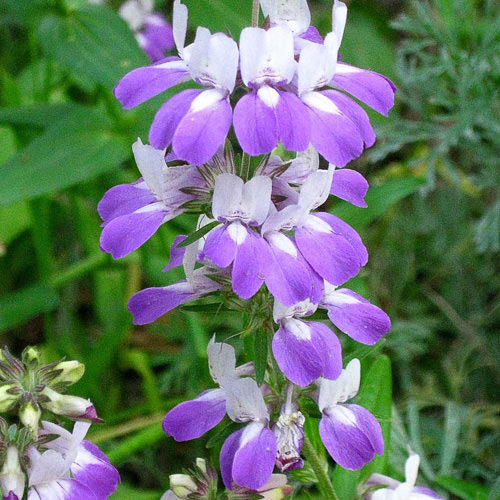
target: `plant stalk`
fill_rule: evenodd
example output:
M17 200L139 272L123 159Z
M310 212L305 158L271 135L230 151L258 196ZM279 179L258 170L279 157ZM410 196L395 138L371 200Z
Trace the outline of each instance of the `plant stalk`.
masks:
M252 27L258 27L259 15L259 0L253 0L252 19Z
M324 500L339 500L332 483L327 473L322 466L319 458L312 444L307 436L304 436L304 439L302 451L305 457L312 467L318 480L318 487Z

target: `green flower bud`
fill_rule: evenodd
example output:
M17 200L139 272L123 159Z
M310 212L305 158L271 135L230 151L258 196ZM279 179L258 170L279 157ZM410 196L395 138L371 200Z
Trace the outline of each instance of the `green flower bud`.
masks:
M75 360L73 361L62 361L58 363L45 373L43 371L43 367L40 371L40 375L43 373L43 379L48 378L48 384L52 387L62 386L65 387L73 384L79 381L85 372L85 365Z
M38 434L39 422L41 414L41 411L37 403L30 399L21 405L19 413L19 417L23 425L29 429L32 435L36 437Z
M15 407L21 396L22 392L22 388L16 383L6 383L0 385L0 412L2 413L10 410Z
M3 466L0 472L0 487L5 497L12 491L18 498L23 498L25 485L25 475L22 470L20 465L18 448L12 444L8 446Z
M77 396L67 395L63 395L46 386L40 394L44 398L40 398L42 407L55 414L65 416L72 419L85 420L98 423L103 421L97 416L95 409L90 400L85 399Z
M198 486L190 476L186 474L174 474L170 476L170 486L172 491L181 499L188 499L191 494L197 492Z

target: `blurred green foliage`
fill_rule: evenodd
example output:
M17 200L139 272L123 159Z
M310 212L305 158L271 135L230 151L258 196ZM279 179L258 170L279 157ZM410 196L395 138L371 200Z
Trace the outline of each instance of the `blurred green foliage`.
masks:
M243 330L245 319L222 311L212 314L185 309L174 311L148 327L134 327L125 305L131 294L147 285L164 285L181 278L180 272L162 273L174 235L191 232L195 222L186 216L172 221L136 253L116 262L99 251L99 220L95 207L108 187L137 179L130 148L137 135L145 139L155 110L165 97L161 96L133 110L123 112L110 91L118 79L130 69L148 63L126 25L116 14L117 0L108 7L87 5L84 0L3 0L0 18L0 292L0 329L2 340L16 354L29 344L41 345L48 362L65 356L85 363L88 371L74 392L91 398L107 423L90 435L120 468L124 483L115 498L154 499L168 486L168 476L202 455L216 462L220 440L215 429L203 440L178 444L165 437L159 423L167 409L211 386L204 349L214 331L223 339ZM351 285L390 313L394 328L379 348L390 356L394 381L390 452L370 467L401 478L407 443L422 456L423 481L454 499L500 498L500 403L497 390L500 373L500 287L499 258L500 184L498 162L500 154L500 5L494 0L435 0L412 2L352 0L342 53L344 61L388 74L398 85L397 106L388 120L373 116L379 143L354 165L371 180L367 210L332 202L329 208L360 231L372 257L366 269ZM390 367L386 357L381 357L343 338L345 357L361 356L367 376L360 396L379 418L389 433ZM188 0L191 29L198 23L236 35L250 20L250 2ZM310 2L314 22L324 34L330 29L331 0ZM337 469L333 480L349 481L350 473ZM236 337L234 343L241 353L249 344ZM163 1L156 6L169 14L172 2ZM307 432L314 445L314 424ZM391 29L388 23L402 9Z

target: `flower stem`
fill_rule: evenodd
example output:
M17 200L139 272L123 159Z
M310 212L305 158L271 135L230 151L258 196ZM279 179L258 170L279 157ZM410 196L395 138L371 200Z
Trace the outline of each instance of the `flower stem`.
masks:
M259 0L253 0L252 19L252 27L258 27L259 13Z
M314 471L318 480L318 487L324 500L339 500L332 483L327 473L323 468L319 458L312 444L307 436L304 436L304 439L302 451L306 459L307 459Z

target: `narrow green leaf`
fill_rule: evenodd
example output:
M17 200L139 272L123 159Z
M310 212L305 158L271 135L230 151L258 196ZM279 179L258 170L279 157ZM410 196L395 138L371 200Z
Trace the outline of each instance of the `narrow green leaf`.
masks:
M392 402L392 381L390 359L384 355L379 355L365 375L362 372L362 385L356 402L373 413L381 425L385 446L385 453L381 456L377 456L360 470L352 471L344 469L338 465L335 469L333 479L335 488L341 500L351 500L356 497L356 493L359 485L364 483L373 472L383 473L387 463L390 446Z
M41 313L48 312L56 308L59 302L59 299L55 291L50 287L42 285L35 285L7 295L0 299L0 332L8 330L17 326L37 315Z
M10 127L4 126L0 126L0 165L4 162L9 158L15 153L17 148L16 143L16 139L15 135L13 131Z
M440 474L445 475L450 474L456 455L458 447L458 443L461 426L461 415L460 408L454 402L450 401L446 404L445 417L445 431L443 435L443 443L441 455L441 461Z
M44 50L58 61L64 67L78 78L90 84L100 84L110 89L114 87L120 78L127 72L137 67L148 65L147 57L139 47L133 34L123 19L119 17L117 13L103 6L85 5L80 9L73 11L66 17L61 17L54 15L49 15L42 20L38 28L39 39Z
M197 241L215 227L221 223L218 221L214 221L202 227L193 233L176 245L177 248L181 248L189 245Z
M7 245L23 231L29 227L31 222L30 213L28 205L26 202L17 202L17 203L3 207L0 206L0 242Z
M379 186L375 186L370 188L365 199L369 207L365 208L355 207L347 203L342 202L339 206L335 208L335 215L344 220L358 229L366 226L389 209L392 206L404 198L417 191L425 183L424 179L413 177L406 177L402 178L391 179Z
M29 199L65 188L114 169L129 156L130 147L129 142L111 131L111 125L104 114L89 109L75 114L56 123L0 167L2 182L0 186L0 205L4 205L20 200Z
M261 385L264 380L267 364L268 349L268 345L269 339L267 331L265 328L258 328L254 335L254 362L256 381L259 386Z
M29 125L37 127L44 128L51 125L55 122L80 111L80 112L85 110L84 106L79 105L67 102L69 103L37 104L13 107L0 108L0 122L7 123L13 125Z
M238 429L238 425L234 422L231 422L228 424L218 432L209 438L206 444L206 448L211 448L216 446L224 441L231 434Z
M488 500L489 490L483 486L470 482L444 475L435 476L435 482L442 487L464 500Z

